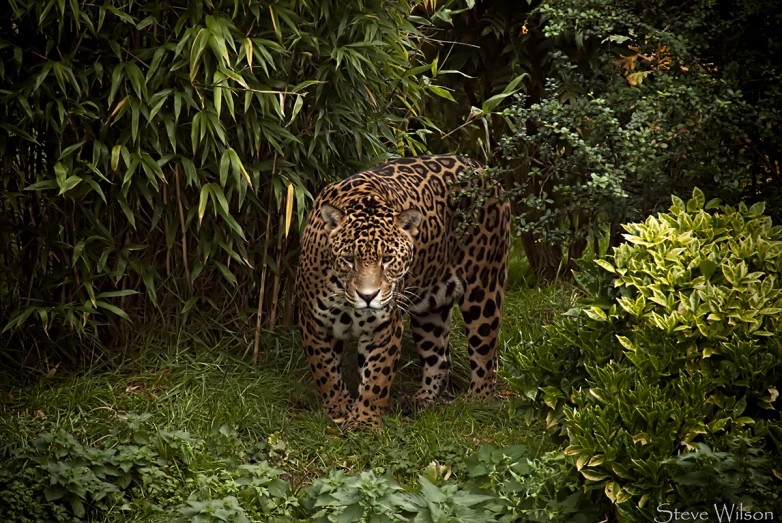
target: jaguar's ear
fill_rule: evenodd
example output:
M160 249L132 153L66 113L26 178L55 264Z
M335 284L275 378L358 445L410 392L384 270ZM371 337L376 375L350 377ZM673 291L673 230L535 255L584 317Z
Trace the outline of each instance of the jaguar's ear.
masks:
M422 220L422 214L419 210L412 208L403 211L396 216L395 220L398 226L399 226L413 237L417 235L419 226Z
M326 231L329 232L338 227L344 219L344 213L338 208L325 203L321 207L321 216L326 226Z

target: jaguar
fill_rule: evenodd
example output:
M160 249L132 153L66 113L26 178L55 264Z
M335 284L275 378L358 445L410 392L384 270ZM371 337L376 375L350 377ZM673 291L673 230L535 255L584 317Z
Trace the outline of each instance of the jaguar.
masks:
M430 407L447 386L451 367L449 340L453 310L457 304L465 322L471 373L470 396L483 401L491 397L496 384L497 352L510 239L510 208L499 185L488 178L482 165L461 156L423 156L399 158L326 186L316 198L304 229L295 285L299 324L307 360L323 406L331 417L351 429L368 424L380 428L382 415L390 403L390 390L399 366L403 332L403 316L409 316L412 334L423 368L420 388L402 404L415 410ZM342 366L345 343L356 340L360 383L355 399L344 382Z

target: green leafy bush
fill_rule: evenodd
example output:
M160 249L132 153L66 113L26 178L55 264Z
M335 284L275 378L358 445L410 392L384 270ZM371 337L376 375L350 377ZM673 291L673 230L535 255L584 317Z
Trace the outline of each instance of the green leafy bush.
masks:
M669 212L650 217L645 222L626 225L626 242L604 259L584 260L576 277L586 297L548 328L547 338L506 353L505 375L517 390L542 403L551 427L560 421L569 443L565 453L575 461L588 489L600 489L617 505L618 514L636 519L662 503L694 508L718 501L743 502L746 507L780 507L782 490L782 421L775 405L782 376L782 341L779 336L778 317L782 307L779 283L782 272L782 229L763 214L763 204L735 208L707 202L698 189L686 203L675 196Z
M282 470L256 458L258 454L238 449L233 431L224 425L205 441L185 432L153 427L149 414L122 416L114 430L94 443L86 445L64 430L44 433L29 443L18 443L0 468L0 519L19 522L100 520L127 516L143 520L205 523L263 521L278 523L306 520L325 522L360 521L414 521L418 523L486 523L494 521L583 522L598 514L598 507L587 505L591 500L581 492L575 465L566 463L561 450L540 454L524 446L498 448L485 444L471 457L458 456L446 466L433 462L418 477L418 488L403 487L388 473L382 475L370 470L352 476L333 470L328 477L318 478L294 494ZM216 457L211 452L228 441L229 448ZM270 454L279 443L274 434L269 438Z
M485 444L466 461L470 479L465 487L476 493L491 494L485 504L486 511L491 517L491 521L508 522L525 521L575 523L584 523L595 520L600 508L581 492L577 471L573 465L566 463L564 454L558 451L548 452L534 457L526 446L515 446L498 449Z
M292 521L288 516L298 505L296 498L292 496L290 485L279 477L284 471L272 468L265 461L258 464L244 464L234 468L211 471L207 473L197 473L196 477L187 481L189 488L196 488L189 498L187 504L180 507L180 512L187 517L192 517L196 514L211 514L212 509L231 507L237 508L236 517L239 518L239 514L247 514L261 520L273 522Z
M476 453L466 459L463 465L467 472L458 482L447 481L452 469L431 464L418 479L420 489L416 492L405 491L392 479L367 472L350 478L341 471L334 472L327 478L318 479L306 490L302 503L317 521L414 521L418 523L546 522L575 523L590 521L600 513L600 507L582 493L576 468L566 462L562 451L555 451L536 456L532 450L524 446L500 448L485 443Z
M15 521L34 521L38 519L61 521L70 521L76 518L83 518L90 512L107 510L111 506L122 503L126 494L148 489L160 490L169 464L156 450L146 445L124 444L114 447L105 439L102 445L90 446L83 445L70 434L61 429L55 432L42 434L32 442L32 446L14 450L12 461L4 466L7 476L0 476L0 497L7 512L6 516Z
M224 498L204 501L189 500L187 504L181 507L179 511L184 518L175 519L170 523L217 523L221 522L234 523L250 523L251 520L247 517L245 511L234 496L229 496Z
M333 471L328 478L317 479L313 485L307 488L304 506L310 511L315 522L377 521L381 522L408 521L404 514L414 513L416 509L411 503L409 495L402 492L402 488L392 478L377 476L371 472L365 472L353 477L347 476L341 471Z
M92 445L83 444L63 429L41 434L28 445L13 447L11 457L0 466L0 518L4 521L47 521L70 522L118 511L149 517L177 513L193 521L243 521L248 517L268 521L291 521L290 515L298 508L298 502L291 492L290 485L279 477L284 471L273 468L265 461L235 465L239 453L235 447L224 454L224 462L204 459L203 453L212 445L183 431L152 427L149 414L131 414L121 417L115 429ZM224 436L231 432L224 427L218 433Z

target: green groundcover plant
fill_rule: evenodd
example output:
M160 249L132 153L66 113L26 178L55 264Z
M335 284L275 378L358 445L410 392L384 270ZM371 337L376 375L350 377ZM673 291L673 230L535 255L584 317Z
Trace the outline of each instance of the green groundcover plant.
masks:
M662 503L690 509L712 509L714 503L743 503L744 509L781 511L782 503L782 428L777 401L782 372L778 319L782 309L779 281L782 270L782 227L773 225L762 203L734 208L706 199L697 188L688 202L674 196L670 211L626 226L625 242L604 259L582 260L577 280L586 298L551 325L544 339L506 352L505 374L511 385L528 397L542 402L550 427L560 426L568 444L565 450L580 472L585 488L600 491L615 504L618 516L629 521L647 520Z
M388 472L368 470L353 475L334 469L325 477L317 478L302 487L291 488L292 478L285 470L287 457L283 444L275 434L266 442L247 444L234 429L225 424L203 439L188 432L154 425L151 413L119 415L111 432L89 443L63 429L47 430L30 440L9 444L7 456L0 461L0 520L19 522L61 522L119 520L204 523L261 521L279 523L297 521L334 522L369 521L373 522L462 523L535 521L586 523L598 517L598 507L582 492L576 469L559 449L545 453L521 444L500 449L486 443L468 457L459 456L446 465L434 461L422 470L415 488L402 485Z

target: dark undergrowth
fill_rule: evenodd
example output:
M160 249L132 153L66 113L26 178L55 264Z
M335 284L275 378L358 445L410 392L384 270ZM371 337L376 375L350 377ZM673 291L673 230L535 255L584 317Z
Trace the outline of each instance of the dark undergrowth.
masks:
M480 479L487 466L475 461L482 447L484 461L510 464L545 457L535 488L542 488L552 478L571 481L567 465L546 452L557 447L546 437L543 423L524 424L516 415L512 394L501 383L495 400L484 405L463 399L470 375L463 325L457 313L452 337L453 373L449 390L439 405L409 418L393 412L386 416L383 433L369 430L345 434L322 412L296 331L277 330L263 335L261 363L255 368L247 362L252 332L232 327L219 336L219 327L205 313L195 328L174 331L158 325L135 331L121 363L101 358L79 372L62 371L58 366L3 373L0 393L0 458L8 471L0 479L3 501L26 510L10 513L11 520L28 521L83 519L98 521L167 521L179 515L189 521L231 521L310 518L334 504L325 518L350 521L350 488L355 499L368 499L365 487L378 494L385 487L405 493L391 513L416 515L414 495L446 500L450 494L465 499L470 481ZM516 261L510 271L500 350L540 336L542 326L573 302L573 289L563 284L533 290L527 287L528 268ZM394 388L394 398L416 390L421 372L411 339L406 335L403 363ZM501 494L480 491L453 521L480 515L490 522L518 510L486 507ZM346 373L355 387L355 353L348 352ZM516 449L497 455L515 457L492 458L491 449ZM375 513L357 501L367 517ZM266 505L257 503L269 495Z

